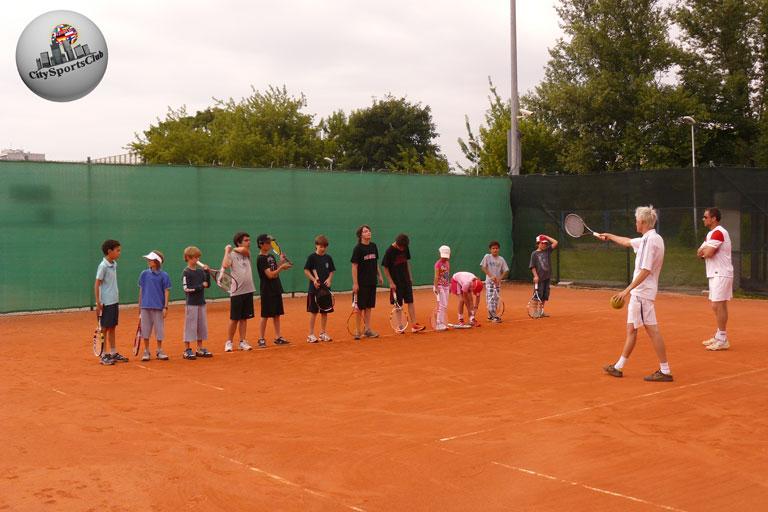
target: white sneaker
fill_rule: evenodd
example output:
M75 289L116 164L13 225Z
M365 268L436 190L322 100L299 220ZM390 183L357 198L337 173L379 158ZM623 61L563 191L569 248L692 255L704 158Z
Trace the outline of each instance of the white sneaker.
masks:
M316 343L319 341L317 337L313 334L310 334L307 338L307 342L310 343Z
M439 324L435 327L435 331L444 331L448 329L448 327L444 324Z
M706 349L711 351L726 350L730 348L730 344L728 340L715 340L715 342L710 344L706 346Z
M227 340L229 341L226 341L224 349L225 352L232 352L233 350L233 345L231 340Z
M714 337L711 338L703 341L702 340L702 344L705 346L711 345L711 344L716 342L718 340Z
M250 351L252 348L248 343L246 340L241 340L239 343L239 349L243 351Z
M327 342L331 342L332 340L332 338L325 332L321 332L319 336L320 341Z
M162 349L158 349L156 353L156 358L159 360L167 360L170 358L169 357Z
M149 351L150 350L145 350L143 353L141 360L142 361L150 361L151 359L151 355Z

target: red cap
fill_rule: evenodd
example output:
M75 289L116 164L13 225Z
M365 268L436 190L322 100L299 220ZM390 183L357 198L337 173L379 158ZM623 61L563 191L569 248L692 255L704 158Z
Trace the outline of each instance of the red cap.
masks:
M549 241L546 235L541 234L536 237L536 242L537 244L542 242L547 243L549 243Z
M482 281L477 278L473 280L471 287L472 292L476 295L478 295L482 292L484 285L483 281Z

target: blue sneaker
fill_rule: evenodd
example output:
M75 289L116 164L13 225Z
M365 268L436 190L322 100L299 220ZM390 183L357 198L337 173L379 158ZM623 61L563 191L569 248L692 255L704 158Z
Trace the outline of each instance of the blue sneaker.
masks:
M196 355L197 357L208 358L212 357L214 355L206 348L202 347L196 351Z
M110 356L113 361L118 362L128 362L129 360L128 358L116 352Z
M111 358L110 354L105 353L101 356L100 360L100 364L103 365L109 366L110 365L114 365L115 361Z
M196 359L196 355L195 354L192 350L191 348L188 348L184 350L183 357L185 359L192 360Z
M274 342L275 345L286 345L290 344L290 342L281 336L277 338L276 338Z
M267 345L265 339L261 338L262 339L259 339L257 344L258 346L258 348L267 348Z

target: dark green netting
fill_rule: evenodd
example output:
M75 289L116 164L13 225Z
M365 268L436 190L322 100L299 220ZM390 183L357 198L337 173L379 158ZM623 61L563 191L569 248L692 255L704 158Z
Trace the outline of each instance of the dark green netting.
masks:
M430 284L438 247L445 243L453 248L452 268L480 273L479 263L491 239L498 239L508 260L511 252L511 220L509 204L509 179L499 178L335 172L287 169L250 169L98 165L0 161L0 312L24 311L86 306L92 303L94 272L102 257L100 245L107 237L120 240L123 250L118 272L121 303L136 302L138 274L146 267L141 255L158 248L166 255L165 269L173 279L172 299L184 298L180 286L184 247L196 244L203 252L202 261L218 267L225 246L239 229L256 236L264 231L276 236L296 267L280 276L286 291L305 291L306 283L302 269L317 234L326 234L338 271L334 281L336 290L351 289L350 258L358 225L370 224L381 255L399 232L409 234L415 283ZM217 288L207 293L212 297L224 296Z

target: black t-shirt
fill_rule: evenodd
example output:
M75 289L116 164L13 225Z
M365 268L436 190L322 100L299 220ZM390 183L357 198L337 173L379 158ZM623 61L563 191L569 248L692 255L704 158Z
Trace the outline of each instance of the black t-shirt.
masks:
M378 250L376 244L372 242L367 245L360 243L355 246L350 262L358 264L358 285L363 286L376 286L378 279L377 264L378 266Z
M542 251L535 250L531 255L529 266L529 268L535 268L540 280L544 280L551 279L552 274L551 261L550 255L553 250L551 247L548 247Z
M331 272L335 272L335 268L332 257L327 253L321 256L316 253L313 253L309 255L305 264L304 269L309 270L310 274L314 269L317 273L318 277L322 284L327 279ZM308 291L311 292L315 290L314 284L310 280Z
M283 290L279 276L271 280L266 274L264 270L268 268L273 271L277 271L278 265L277 260L272 253L265 255L260 254L257 258L257 269L260 280L260 294L263 296L268 296L281 295Z
M186 305L205 305L204 288L203 283L207 282L210 286L210 274L202 269L191 269L187 267L183 271L182 278L183 290L191 289L195 291L191 292L186 292Z
M411 282L407 263L411 256L408 248L401 250L393 245L389 245L382 260L382 266L388 269L394 283L398 286L409 285Z

